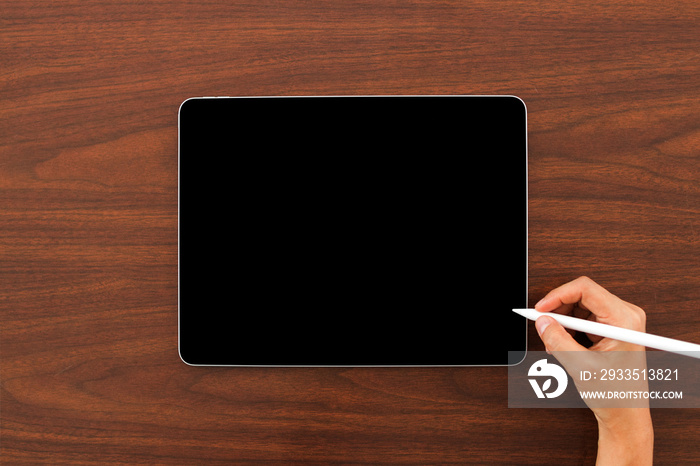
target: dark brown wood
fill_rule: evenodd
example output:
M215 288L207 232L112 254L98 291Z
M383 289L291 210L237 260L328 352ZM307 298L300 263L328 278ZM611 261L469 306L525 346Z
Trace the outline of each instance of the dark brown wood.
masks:
M508 410L506 368L372 368L264 369L196 368L182 364L177 353L177 109L185 98L205 95L516 94L528 104L530 164L530 305L559 284L584 274L647 311L649 332L700 342L700 11L697 2L509 2L472 1L227 2L27 1L2 3L0 18L0 460L4 464L47 462L81 464L395 463L593 464L596 452L596 425L589 410ZM654 410L657 464L700 463L700 416L696 410ZM482 338L487 352L489 330L465 327L464 339ZM530 329L530 350L543 349L535 332Z

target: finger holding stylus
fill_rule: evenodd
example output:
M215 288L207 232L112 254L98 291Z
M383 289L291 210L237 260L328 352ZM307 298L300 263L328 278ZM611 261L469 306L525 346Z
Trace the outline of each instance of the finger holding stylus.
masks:
M587 277L580 277L572 281L553 289L535 305L535 309L540 312L550 312L577 317L636 331L645 332L646 324L646 316L644 311L639 307L621 299ZM594 344L590 350L643 350L643 347L590 334L586 334ZM541 317L536 325L541 336L554 320Z

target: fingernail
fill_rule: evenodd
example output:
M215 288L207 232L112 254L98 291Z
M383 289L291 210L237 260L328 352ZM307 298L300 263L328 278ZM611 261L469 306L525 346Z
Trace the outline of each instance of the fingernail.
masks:
M540 336L543 334L546 329L551 323L551 318L547 317L541 317L536 320L535 325L538 332Z
M535 309L536 308L540 307L544 300L544 298L540 299L535 305Z

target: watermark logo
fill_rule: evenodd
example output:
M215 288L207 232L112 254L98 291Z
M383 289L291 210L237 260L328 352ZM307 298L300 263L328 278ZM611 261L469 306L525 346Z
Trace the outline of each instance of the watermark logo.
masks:
M544 381L541 386L536 378L529 378L528 380L538 398L555 398L561 395L566 389L568 382L567 372L561 367L555 364L548 363L547 359L540 359L531 366L528 372L528 376L540 378ZM548 390L552 389L552 379L556 380L556 389L550 392Z
M651 408L700 408L700 351L695 356L661 351L585 351L563 351L548 353L541 351L528 351L521 363L508 366L508 406L514 408Z

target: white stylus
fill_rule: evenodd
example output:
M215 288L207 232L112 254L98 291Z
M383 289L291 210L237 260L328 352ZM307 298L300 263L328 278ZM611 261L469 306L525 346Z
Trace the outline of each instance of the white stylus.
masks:
M547 312L540 312L534 309L513 309L514 312L530 320L536 321L540 317L545 315L551 317L566 328L643 346L660 350L681 354L700 359L700 345L683 341L618 327L601 323L559 314Z

